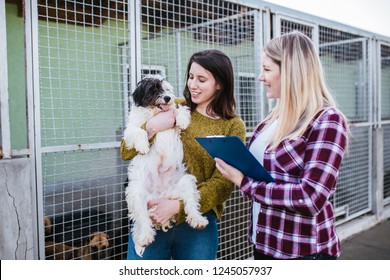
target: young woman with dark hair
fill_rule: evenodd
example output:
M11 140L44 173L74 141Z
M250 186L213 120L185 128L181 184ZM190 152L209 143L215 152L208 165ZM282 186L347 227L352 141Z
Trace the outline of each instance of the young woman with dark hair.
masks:
M233 183L223 177L221 173L216 169L214 159L196 142L195 137L214 135L237 135L245 142L246 129L243 120L237 116L235 109L233 68L229 57L219 50L205 50L193 54L189 60L186 75L186 85L183 94L185 98L178 99L177 102L187 104L191 110L191 121L189 127L180 134L183 142L184 160L188 172L196 177L198 189L200 196L200 210L210 223L203 229L194 229L187 224L182 200L168 198L149 201L148 208L153 210L151 214L152 220L156 223L163 224L175 215L177 222L166 232L158 230L153 243L146 247L142 258L137 255L134 250L134 242L129 234L128 259L175 259L186 260L215 259L217 255L218 243L218 235L217 220L221 218L224 208L224 203L230 196L234 188ZM165 130L174 126L175 118L172 110L159 113L144 125L152 146L154 136L157 132ZM123 160L130 160L136 155L136 151L127 149L122 140L121 153Z

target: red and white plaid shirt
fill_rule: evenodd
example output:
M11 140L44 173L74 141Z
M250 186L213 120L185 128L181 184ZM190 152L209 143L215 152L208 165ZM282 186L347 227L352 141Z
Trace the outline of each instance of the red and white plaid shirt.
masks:
M264 158L264 166L276 181L272 183L259 182L245 176L240 187L242 193L253 201L258 202L261 206L256 227L256 240L252 240L253 225L251 221L249 229L249 240L254 243L258 252L279 259L297 258L316 253L322 253L334 256L340 256L340 243L336 233L334 222L334 209L329 200L330 196L334 194L341 164L347 142L347 133L344 120L336 108L327 108L318 114L312 121L303 136L295 140L283 140L275 151L265 151ZM254 141L266 124L262 123L256 130L248 145Z

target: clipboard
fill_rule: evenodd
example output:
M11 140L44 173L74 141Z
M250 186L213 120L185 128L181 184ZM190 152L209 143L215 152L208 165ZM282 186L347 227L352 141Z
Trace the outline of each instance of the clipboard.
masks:
M241 171L244 175L256 180L256 181L275 182L273 178L269 173L263 166L252 154L239 137L235 136L210 136L206 137L195 137L195 140L214 158L220 158L228 164L236 168Z

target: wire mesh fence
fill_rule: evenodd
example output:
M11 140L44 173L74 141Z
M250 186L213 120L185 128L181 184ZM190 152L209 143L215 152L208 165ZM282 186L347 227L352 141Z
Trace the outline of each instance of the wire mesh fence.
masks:
M45 236L45 259L78 258L84 259L105 258L123 258L123 241L128 233L127 221L123 203L123 186L125 179L125 163L121 161L116 143L120 141L124 124L123 70L122 64L124 54L117 45L129 39L127 1L109 1L96 3L96 1L37 1L38 21L40 104L40 139L41 147L40 166L42 177L42 186L43 202L43 214L46 219Z
M384 200L385 198L387 204L390 203L390 141L386 140L384 142L384 149L383 147L384 152L383 156L384 160L384 183L383 181L384 187ZM383 134L383 139L390 139L390 125L384 125L383 128L384 133Z
M390 73L390 44L380 44L380 71L379 75L380 87L380 120L385 124L383 127L383 144L384 174L383 182L384 186L383 196L386 204L390 204L390 141L387 139L390 139Z
M270 108L257 77L259 73L261 49L267 40L265 33L273 36L294 30L300 30L313 39L317 45L324 68L326 80L340 107L353 124L349 151L343 163L337 191L333 199L339 225L371 211L372 143L374 120L374 96L371 78L374 65L370 38L341 29L272 11L268 23L266 19L266 11L228 1L217 0L205 1L186 0L138 1L58 1L40 0L34 1L36 10L39 75L39 92L35 98L38 105L35 109L37 140L37 186L41 195L38 204L44 236L38 236L44 244L39 258L54 259L125 259L129 228L124 193L127 162L120 160L119 148L134 83L146 73L160 73L174 86L176 94L180 96L185 84L185 70L189 57L198 50L215 48L224 51L232 60L235 76L235 93L238 114L245 120L248 137ZM225 212L219 224L219 242L218 259L244 259L252 257L252 249L247 240L250 204L236 189L226 204ZM380 110L384 139L389 139L390 93L390 46L383 43L380 47L381 104ZM384 197L387 202L390 195L390 160L388 141L384 140Z

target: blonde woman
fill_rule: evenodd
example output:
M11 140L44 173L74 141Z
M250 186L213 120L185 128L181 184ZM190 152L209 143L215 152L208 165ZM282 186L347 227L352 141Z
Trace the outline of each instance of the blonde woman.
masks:
M334 221L334 209L330 201L331 196L335 193L340 167L347 145L349 132L346 118L337 108L334 100L325 84L320 59L311 40L302 33L295 31L271 40L266 46L262 56L262 71L258 79L264 84L268 98L277 99L277 104L268 116L259 124L248 145L251 152L265 167L276 180L272 183L260 182L244 176L241 172L219 159L215 159L217 167L225 177L237 185L244 195L252 200L252 212L249 230L249 239L254 245L254 259L336 259L340 254L340 243L336 233Z

